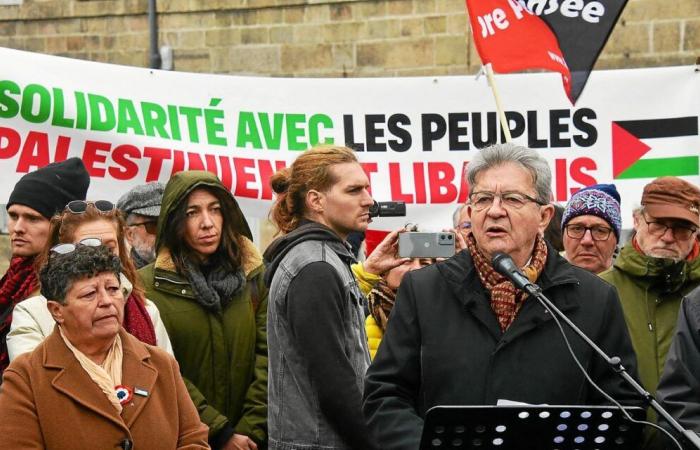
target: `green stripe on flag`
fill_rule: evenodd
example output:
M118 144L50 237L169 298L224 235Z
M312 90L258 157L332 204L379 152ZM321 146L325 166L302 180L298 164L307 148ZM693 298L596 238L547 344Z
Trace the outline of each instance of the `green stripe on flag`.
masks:
M653 178L664 176L691 176L700 174L699 164L700 160L699 156L689 156L685 157L640 159L615 178L618 179Z

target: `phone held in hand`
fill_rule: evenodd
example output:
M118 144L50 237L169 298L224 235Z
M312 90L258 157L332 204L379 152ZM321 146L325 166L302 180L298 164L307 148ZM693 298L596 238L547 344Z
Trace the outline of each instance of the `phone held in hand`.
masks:
M439 232L435 233L425 232L404 232L399 234L398 245L399 243L399 257L406 258L447 258L455 255L455 237L453 232Z

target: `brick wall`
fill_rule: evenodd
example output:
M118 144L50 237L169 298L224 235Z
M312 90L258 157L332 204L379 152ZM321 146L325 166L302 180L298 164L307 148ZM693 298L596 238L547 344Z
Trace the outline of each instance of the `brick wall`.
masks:
M470 42L463 0L159 0L160 45L169 45L173 48L175 69L183 71L288 76L379 76L472 74L478 71L479 61ZM98 61L140 66L148 66L147 0L25 0L21 6L0 6L0 46ZM630 0L598 63L597 68L618 68L686 64L692 64L700 51L700 0Z

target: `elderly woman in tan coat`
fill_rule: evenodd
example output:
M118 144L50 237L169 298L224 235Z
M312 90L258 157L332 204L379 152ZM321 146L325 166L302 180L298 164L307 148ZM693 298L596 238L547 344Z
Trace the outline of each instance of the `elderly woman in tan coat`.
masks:
M197 412L188 395L175 360L159 348L144 344L126 332L122 327L125 303L119 277L121 270L119 259L97 241L86 240L80 244L60 244L52 249L47 265L40 270L41 292L48 300L48 308L57 324L53 332L33 352L24 354L15 359L5 372L0 397L0 433L3 448L22 449L76 449L83 448L116 449L207 449L207 427L200 422Z

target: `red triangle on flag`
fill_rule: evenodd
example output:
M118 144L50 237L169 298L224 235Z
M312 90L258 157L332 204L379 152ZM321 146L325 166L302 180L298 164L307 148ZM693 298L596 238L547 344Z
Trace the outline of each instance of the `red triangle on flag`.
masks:
M644 143L638 138L614 122L612 124L612 145L613 167L613 177L615 178L646 154L652 148Z

